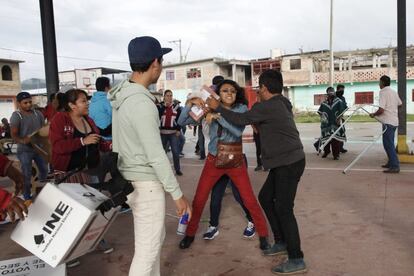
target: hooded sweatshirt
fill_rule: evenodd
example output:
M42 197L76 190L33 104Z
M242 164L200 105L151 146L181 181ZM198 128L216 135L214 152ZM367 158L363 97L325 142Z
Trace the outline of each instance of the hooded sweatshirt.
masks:
M101 134L108 140L112 139L111 138L111 134L102 130L104 130L111 126L112 122L112 108L110 103L107 97L107 93L102 91L96 91L93 95L89 107L89 115L94 121L96 125L99 129Z
M111 101L113 118L112 121L113 151L118 153L118 168L125 179L132 181L161 181L165 191L171 194L172 198L176 200L182 196L182 192L174 175L170 164L162 145L159 128L160 122L157 107L155 103L155 97L142 85L125 80L115 87L109 93L107 98Z

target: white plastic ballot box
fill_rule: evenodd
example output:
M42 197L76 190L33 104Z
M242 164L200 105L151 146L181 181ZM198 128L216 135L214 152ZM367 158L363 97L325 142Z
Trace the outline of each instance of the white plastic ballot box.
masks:
M8 260L0 261L0 275L13 276L66 276L66 266L63 264L53 268L38 258L34 256L30 256L26 257L18 258Z
M103 194L97 190L86 185L68 183L64 183L57 185L48 183L42 190L29 208L29 213L24 221L20 221L12 233L11 239L51 266L54 267L90 252L94 249L117 216L120 207L112 209L102 215L100 211L95 210L98 205L108 198Z

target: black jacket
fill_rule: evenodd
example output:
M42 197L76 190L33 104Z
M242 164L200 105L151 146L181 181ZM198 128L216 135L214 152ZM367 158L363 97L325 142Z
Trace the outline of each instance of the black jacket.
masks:
M288 99L281 95L276 95L270 99L254 105L251 110L245 113L236 113L224 108L220 106L216 111L220 113L229 122L238 125L246 125L253 124L258 128L261 141L261 149L263 165L266 169L270 169L295 163L305 158L303 147L299 134L295 124L292 109L292 105Z

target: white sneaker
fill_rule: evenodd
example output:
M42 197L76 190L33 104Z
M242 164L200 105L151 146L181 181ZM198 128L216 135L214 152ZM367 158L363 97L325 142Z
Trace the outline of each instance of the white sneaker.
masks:
M203 238L206 240L212 240L219 234L218 227L215 227L210 225L206 232L204 233Z

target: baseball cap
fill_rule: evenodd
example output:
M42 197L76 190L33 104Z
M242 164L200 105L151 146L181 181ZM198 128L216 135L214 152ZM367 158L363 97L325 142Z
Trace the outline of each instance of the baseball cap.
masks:
M21 92L17 94L16 98L18 102L22 102L21 101L26 99L31 98L31 94L27 92Z
M170 48L162 48L159 41L153 37L149 36L144 36L140 37L137 37L131 40L128 46L128 51L129 59L130 63L144 63L152 61L157 58L161 57L166 54L173 50Z

